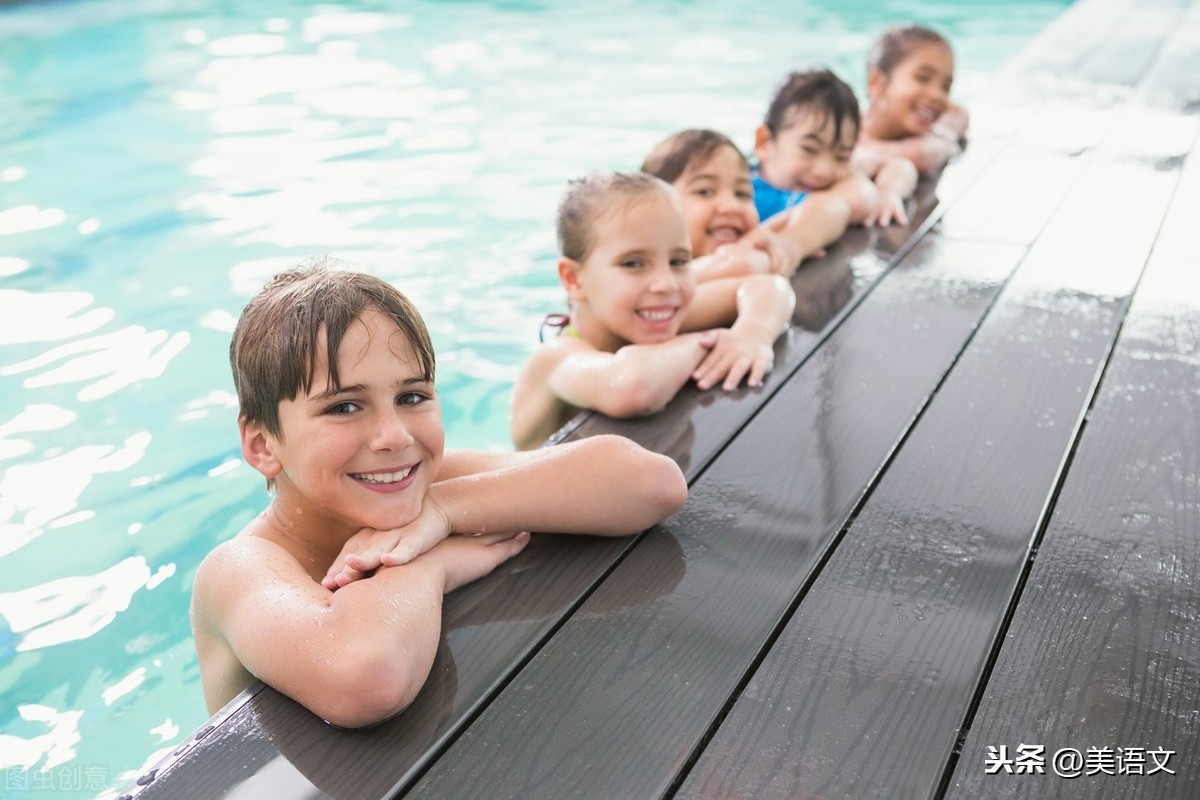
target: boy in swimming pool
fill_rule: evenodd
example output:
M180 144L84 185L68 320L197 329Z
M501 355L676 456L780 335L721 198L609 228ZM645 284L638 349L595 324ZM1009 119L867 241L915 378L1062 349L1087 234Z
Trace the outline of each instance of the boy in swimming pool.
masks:
M791 210L822 192L844 200L849 210L849 224L879 225L908 224L903 202L914 190L918 174L912 163L903 158L874 159L861 167L852 162L860 124L858 103L852 89L828 69L790 73L780 86L768 108L763 124L756 130L754 188L756 208L765 225L778 226L787 236L796 237L798 216ZM775 216L788 211L791 219L781 225L775 222Z
M598 172L571 182L559 207L557 228L560 251L557 274L569 297L570 313L561 334L537 348L523 366L515 385L509 430L518 449L537 447L581 409L593 409L613 417L631 417L657 412L691 379L703 390L719 383L730 392L744 380L756 387L773 364L773 342L788 326L795 299L789 283L779 275L758 275L697 283L691 268L691 245L678 194L669 184L645 173Z
M792 238L783 236L777 228L759 225L749 161L726 135L707 129L688 129L669 136L654 147L640 169L673 185L680 194L694 256L693 267L698 281L741 275L775 273L790 277L804 259L816 255L843 234L849 218L848 204L830 192L817 193L795 209L796 218L789 219L787 214L775 216L776 226L787 221L794 229Z
M900 155L911 160L922 174L936 173L965 147L969 117L966 110L949 100L954 68L953 53L949 42L937 32L919 25L905 25L889 29L873 44L868 57L868 107L864 118L856 155L863 161Z
M358 727L382 720L408 705L427 678L440 638L442 595L489 572L525 547L531 530L620 535L641 531L682 506L687 486L676 463L620 437L597 437L532 453L447 452L434 382L435 359L426 327L412 303L386 282L364 274L320 268L285 272L269 282L245 309L232 336L231 361L240 407L239 425L244 459L266 477L274 496L266 511L206 557L195 578L191 615L208 711L215 712L257 677L337 726Z

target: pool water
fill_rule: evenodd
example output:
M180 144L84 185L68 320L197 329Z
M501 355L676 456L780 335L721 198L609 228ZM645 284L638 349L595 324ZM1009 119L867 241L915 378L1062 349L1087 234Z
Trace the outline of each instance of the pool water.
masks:
M315 253L332 253L394 282L424 310L439 354L439 388L451 446L507 449L507 401L516 370L535 344L541 317L564 306L554 273L553 211L566 179L597 167L634 169L655 141L682 127L716 127L747 147L775 83L792 67L829 64L862 92L865 50L881 27L914 18L948 33L957 50L956 95L968 103L996 69L1067 5L1064 0L891 3L820 0L757 3L751 15L727 2L660 0L558 5L529 2L351 2L323 5L275 0L237 4L152 0L106 3L87 1L0 5L0 764L6 797L112 795L206 719L187 614L191 582L203 554L243 526L267 502L262 479L239 458L226 348L238 311L269 275Z

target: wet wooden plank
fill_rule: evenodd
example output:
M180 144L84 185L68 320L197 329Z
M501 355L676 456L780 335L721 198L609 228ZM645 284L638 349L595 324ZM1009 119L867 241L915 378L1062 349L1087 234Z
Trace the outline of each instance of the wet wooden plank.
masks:
M484 785L494 797L528 796L659 797L683 766L747 668L955 356L1016 262L1018 249L927 240L902 261L744 429L694 485L687 506L664 526L663 536L645 538L416 786L416 796L461 797ZM681 569L678 585L661 597L644 596L661 571ZM676 539L676 548L666 548L664 536Z
M1013 596L1082 417L1178 179L1178 172L1163 172L1127 159L1125 151L1109 148L1092 164L1023 262L1022 267L767 656L683 786L680 797L935 797ZM1137 208L1110 202L1105 189L1118 186L1138 199Z
M1025 563L1026 554L1089 395L1125 307L1124 301L1046 285L1041 263L1026 264L959 363L770 652L684 785L681 797L787 798L807 794L834 797L934 796L973 697L974 689ZM1126 293L1133 287L1141 261L1103 265L1123 271ZM1154 229L1142 235L1147 249Z
M1200 368L1200 279L1194 255L1156 246L1060 495L955 770L948 797L1170 798L1200 796L1200 607L1194 576L1200 556ZM1014 764L986 774L988 747L1005 747L1013 757L1021 745L1041 745L1044 774L1016 774ZM1193 189L1200 185L1200 172L1189 168L1175 196L1164 232L1184 218L1173 213L1185 202L1194 221ZM1082 753L1081 777L1065 779L1056 774L1054 753L1070 748ZM1109 774L1098 770L1103 761L1088 749L1110 748ZM1200 151L1192 151L1189 164L1200 163ZM1125 762L1125 747L1134 749L1132 763ZM1175 775L1156 768L1160 759Z

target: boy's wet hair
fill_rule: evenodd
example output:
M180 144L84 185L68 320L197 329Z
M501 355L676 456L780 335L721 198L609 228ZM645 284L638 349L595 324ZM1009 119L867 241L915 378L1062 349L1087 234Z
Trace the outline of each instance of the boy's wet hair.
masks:
M709 129L688 129L672 135L657 144L651 151L641 166L642 172L651 174L668 183L674 184L687 170L689 166L706 164L716 151L723 147L728 147L738 154L748 171L749 164L745 156L728 136Z
M594 228L603 213L612 209L612 200L640 198L653 192L664 192L669 198L674 196L674 188L655 176L640 172L623 172L600 170L570 181L558 208L557 221L557 238L560 253L566 258L579 262L585 261L595 246Z
M857 99L852 88L828 69L816 69L790 73L778 88L769 106L763 123L773 138L786 127L793 109L815 111L834 123L834 144L841 141L843 128L849 124L853 139L857 139L860 127L860 113Z
M376 310L393 320L414 350L424 380L434 381L435 357L429 333L415 305L389 283L371 275L341 269L333 259L320 259L274 276L245 307L237 323L230 346L230 361L242 419L258 424L280 439L279 404L311 389L316 376L319 335L325 338L330 388L340 388L336 362L341 342L348 328L368 310Z
M876 69L886 76L919 45L928 43L939 44L951 51L950 42L939 33L927 27L915 24L892 26L876 39L868 53L868 70Z

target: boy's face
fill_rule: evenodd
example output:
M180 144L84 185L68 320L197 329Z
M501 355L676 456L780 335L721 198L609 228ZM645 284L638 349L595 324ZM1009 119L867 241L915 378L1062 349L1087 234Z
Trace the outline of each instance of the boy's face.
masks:
M408 523L418 516L425 495L440 469L444 445L443 420L433 384L423 378L413 347L392 320L379 311L369 310L348 327L336 356L341 390L329 386L324 334L320 338L313 384L310 391L280 405L281 440L266 434L276 470L277 501L285 511L301 510L296 519L310 519L326 528L341 524L355 530L366 527L388 530Z
M873 70L868 86L872 114L888 123L887 127L895 138L925 135L949 103L949 94L953 79L953 55L949 48L938 42L926 42L918 45L886 76Z
M753 189L748 168L742 155L728 145L721 145L705 162L691 164L673 184L680 192L694 258L710 254L722 245L737 241L757 225L758 218L753 199Z
M835 124L833 117L814 110L793 108L785 116L784 125L773 137L764 125L759 128L755 150L760 163L760 173L767 182L786 191L818 191L827 189L850 174L850 164L857 133L848 122L843 122L840 140L834 137Z
M696 282L689 265L691 258L687 229L677 199L657 191L625 202L621 208L605 213L594 224L593 239L596 243L584 262L573 270L574 284L567 287L573 302L586 304L590 312L620 344L661 342L676 335L695 292Z

